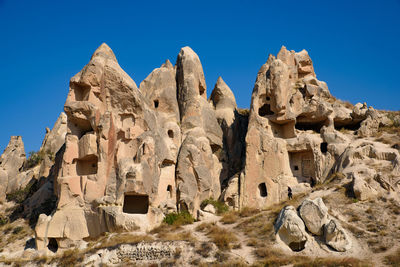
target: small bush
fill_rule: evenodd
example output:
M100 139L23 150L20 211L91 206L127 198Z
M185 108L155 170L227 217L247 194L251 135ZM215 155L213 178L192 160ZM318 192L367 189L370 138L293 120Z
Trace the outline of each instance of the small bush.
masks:
M8 223L9 221L8 217L1 215L0 216L0 226L2 226Z
M186 211L182 211L184 212L176 213L170 213L166 215L163 221L169 225L173 225L177 226L191 224L194 222L194 219L192 215L188 212Z
M220 215L228 211L229 209L229 207L224 203L220 201L216 200L209 198L211 199L207 199L202 202L200 207L203 209L203 208L209 204L213 205L216 210L216 212L219 216Z

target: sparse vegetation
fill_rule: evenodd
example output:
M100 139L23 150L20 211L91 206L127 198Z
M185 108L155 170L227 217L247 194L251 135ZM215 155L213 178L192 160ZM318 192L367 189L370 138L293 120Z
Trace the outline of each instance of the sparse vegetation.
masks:
M6 195L6 197L8 201L13 201L18 204L20 204L33 192L31 191L35 191L35 183L29 183L25 188L17 190L13 192Z
M212 242L216 244L219 249L224 250L230 250L232 247L233 243L237 242L238 240L235 234L232 232L224 228L222 228L216 225L215 225L211 227L212 228L208 231L207 235L212 241Z
M9 221L8 217L7 217L4 215L0 215L0 226L6 225Z
M221 222L224 224L232 224L238 221L239 217L239 212L237 211L233 211L233 210L224 214L220 221Z
M36 152L34 151L29 152L29 156L26 162L25 167L27 169L32 168L38 165L44 160L46 156L52 161L56 160L55 159L55 154L50 151L49 151L40 150Z
M210 256L210 252L212 251L213 247L209 242L202 242L200 246L196 251L196 253L197 253L203 257L206 258Z
M191 224L194 222L194 219L190 213L186 211L182 211L184 212L176 213L170 213L166 215L163 221L165 223L169 225L173 225L178 226L182 225Z
M391 254L386 256L384 259L384 263L390 266L396 266L396 267L400 266L400 249L398 249L393 253Z

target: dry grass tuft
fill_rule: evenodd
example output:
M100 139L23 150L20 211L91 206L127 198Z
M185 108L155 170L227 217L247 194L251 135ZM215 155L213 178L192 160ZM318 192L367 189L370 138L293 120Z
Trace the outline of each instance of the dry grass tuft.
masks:
M176 232L178 233L170 232L164 232L158 233L157 237L162 240L167 241L187 241L192 243L198 240L188 231L183 231L181 232Z
M231 224L236 223L239 219L240 218L239 213L238 211L230 211L226 213L225 213L221 219L220 222L224 224Z
M207 235L211 240L212 242L216 244L218 248L225 251L226 250L230 250L234 244L238 241L238 239L234 233L224 228L219 227L215 225L211 227L211 228Z

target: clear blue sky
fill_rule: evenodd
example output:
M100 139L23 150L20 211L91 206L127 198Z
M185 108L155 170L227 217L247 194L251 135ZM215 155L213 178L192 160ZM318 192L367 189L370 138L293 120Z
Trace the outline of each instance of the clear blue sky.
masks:
M305 48L311 55L318 79L326 81L332 94L338 98L355 103L364 101L378 109L400 110L399 72L400 52L400 0L370 1L235 1L100 1L40 1L0 0L0 49L1 53L0 66L1 111L0 154L5 147L11 135L23 135L26 152L38 150L45 133L45 127L52 127L63 107L67 95L69 79L86 65L92 53L104 41L113 49L122 68L139 84L154 68L158 67L168 58L174 63L181 47L190 46L197 52L203 64L209 95L218 77L222 76L235 94L239 107L249 107L251 95L257 72L270 53L276 54L282 45L297 51Z

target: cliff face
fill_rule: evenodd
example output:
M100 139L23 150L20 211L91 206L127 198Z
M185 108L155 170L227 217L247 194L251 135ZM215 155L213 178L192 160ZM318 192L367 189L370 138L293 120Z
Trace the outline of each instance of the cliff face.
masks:
M106 44L102 44L94 53L89 63L71 79L69 93L64 107L65 115L61 115L53 130L46 135L42 148L56 154L54 167L48 160L41 164L39 177L48 176L55 180L45 186L50 198L52 187L57 198L57 208L52 215L40 214L35 228L37 248L42 249L51 243L61 247L68 247L87 237L95 237L107 231L121 231L149 230L160 224L167 212L187 211L196 216L205 216L200 209L202 201L211 198L225 202L232 209L250 207L263 209L287 199L289 186L295 195L310 192L314 185L322 183L333 174L340 171L353 181L354 191L363 198L373 197L384 191L398 192L400 157L397 149L362 138L374 135L380 126L389 124L387 117L364 104L350 105L335 99L330 93L326 84L317 79L311 59L305 50L297 53L283 47L276 57L271 55L258 72L252 95L250 112L237 109L235 96L223 79L219 78L208 100L203 69L198 55L189 47L182 47L174 67L168 60L160 67L154 70L138 87L132 79L121 69L113 52ZM19 149L10 153L17 137L7 148L0 161L0 178L12 186L10 175L19 171L25 160L23 145L14 144ZM378 173L362 162L367 161L393 166ZM30 212L38 205L36 200L25 203L25 208ZM14 166L10 167L7 160L15 157ZM0 189L0 197L7 191L8 187Z

